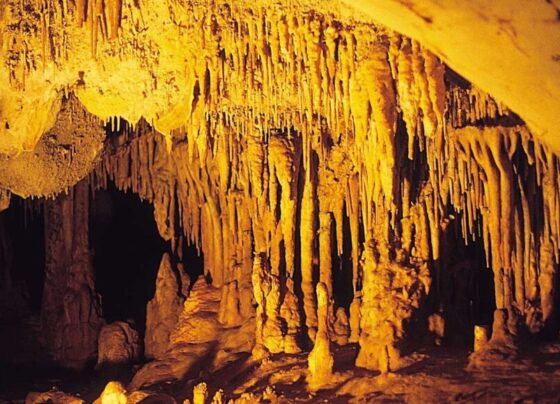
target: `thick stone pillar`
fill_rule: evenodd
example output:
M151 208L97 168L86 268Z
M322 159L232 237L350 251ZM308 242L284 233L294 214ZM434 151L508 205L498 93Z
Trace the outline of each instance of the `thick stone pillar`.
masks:
M89 199L87 182L81 181L67 194L61 194L56 199L47 201L45 205L45 276L41 314L42 323L46 345L54 362L63 367L80 368L96 358L98 333L102 323L98 296L95 292L92 259L88 240Z

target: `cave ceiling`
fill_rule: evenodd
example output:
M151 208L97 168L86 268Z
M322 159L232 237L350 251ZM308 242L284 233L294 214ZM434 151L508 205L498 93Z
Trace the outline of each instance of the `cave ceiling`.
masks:
M560 32L557 28L558 8L553 1L535 1L529 13L515 13L509 1L473 2L331 1L204 1L167 0L156 5L145 0L75 1L1 0L0 6L0 77L4 85L0 98L0 155L7 174L38 162L28 175L29 185L16 186L10 173L0 186L24 196L53 194L67 188L88 170L76 168L80 175L56 174L62 180L41 187L39 178L51 159L39 140L55 126L64 97L73 92L90 115L104 123L121 117L133 125L143 118L165 136L169 150L177 133L188 133L192 140L203 145L202 123L210 121L209 117L237 122L254 120L253 128L261 132L293 125L302 133L302 122L318 115L324 118L332 132L347 133L359 130L359 102L368 96L363 88L373 76L369 49L386 46L392 74L396 75L396 48L403 48L399 32L420 41L410 46L427 54L427 49L472 83L518 114L528 125L534 135L556 152L560 147L553 131L558 125ZM96 144L74 150L83 157L70 159L83 165L89 158L92 166L102 147ZM412 80L408 84L415 97L422 97ZM439 88L427 88L425 96L434 98ZM413 70L412 76L434 72ZM246 126L238 130L244 137L249 132ZM407 105L398 107L406 113Z

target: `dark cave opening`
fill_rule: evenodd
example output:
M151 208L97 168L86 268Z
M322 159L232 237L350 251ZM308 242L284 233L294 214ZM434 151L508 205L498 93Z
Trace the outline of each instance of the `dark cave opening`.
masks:
M96 290L101 296L103 316L107 322L132 320L140 331L144 329L147 302L153 296L159 263L164 252L169 251L169 244L160 237L154 218L152 204L141 200L136 194L120 192L111 182L105 190L97 190L91 202L90 211L90 239L96 278Z
M493 313L496 307L494 285L494 275L492 269L486 260L483 240L479 237L465 240L461 233L461 219L459 215L450 225L445 232L440 260L436 266L436 275L434 279L434 289L438 296L438 304L443 313L445 320L445 334L448 341L453 344L471 346L473 341L473 330L475 325L492 327ZM479 214L477 218L477 227L481 225L482 219Z
M177 239L175 255L171 250L171 243L166 241L160 236L154 217L153 204L143 201L135 194L118 190L113 183L109 183L106 189L96 191L91 201L90 210L90 242L96 279L96 290L101 296L103 315L106 322L121 321L132 321L142 336L144 332L146 320L146 304L154 296L156 279L161 259L164 253L169 253L173 261L182 261L186 272L193 280L203 273L203 257L194 246L187 245L182 237Z
M343 229L342 245L340 249L341 254L337 253L333 254L333 271L332 275L333 281L333 292L336 308L341 307L349 314L350 306L354 297L353 282L357 281L353 279L352 256L352 248L350 224L348 217L343 215L342 229ZM339 251L336 234L335 222L333 219L333 225L331 229L332 235L332 251L335 252Z
M0 265L1 271L0 276L3 292L0 297L12 300L3 302L0 316L15 320L21 315L40 312L44 275L45 246L44 241L44 223L42 214L41 203L34 201L25 201L19 197L13 195L10 208L0 214ZM23 303L24 307L16 305Z

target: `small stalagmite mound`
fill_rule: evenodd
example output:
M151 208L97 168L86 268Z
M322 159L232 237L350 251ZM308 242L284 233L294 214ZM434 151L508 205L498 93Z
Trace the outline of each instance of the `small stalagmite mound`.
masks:
M106 386L99 398L95 400L93 404L128 404L127 395L127 391L121 383L114 381L110 381Z

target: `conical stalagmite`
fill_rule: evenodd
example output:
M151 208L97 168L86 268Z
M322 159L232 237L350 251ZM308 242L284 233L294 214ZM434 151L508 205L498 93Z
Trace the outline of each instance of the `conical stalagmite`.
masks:
M181 277L174 269L169 254L165 253L162 258L158 271L156 282L155 294L153 298L148 302L146 310L146 331L144 340L145 354L146 358L158 358L165 354L168 347L170 336L176 325L184 303L186 298L184 290L188 291L189 285L183 284L190 281L185 276Z

